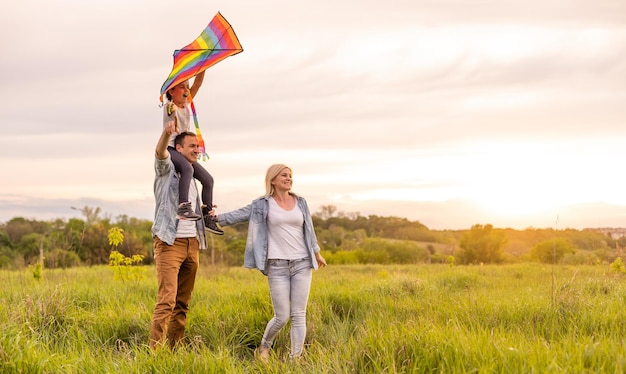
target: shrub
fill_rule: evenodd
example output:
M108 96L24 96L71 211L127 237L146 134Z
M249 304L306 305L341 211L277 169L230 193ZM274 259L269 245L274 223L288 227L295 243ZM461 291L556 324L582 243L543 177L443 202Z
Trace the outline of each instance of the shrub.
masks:
M622 273L626 273L626 268L621 258L622 257L617 257L610 265L610 270L613 272Z
M530 255L533 259L543 263L558 263L563 258L566 253L575 253L575 248L569 240L564 238L554 238L554 239L542 241L531 249Z
M67 268L77 266L81 263L79 256L74 252L61 249L57 248L47 254L45 258L45 264L47 268Z
M113 270L115 279L126 281L132 280L137 281L144 279L146 274L146 270L143 266L139 266L143 262L144 256L142 255L134 255L131 257L127 257L117 251L112 251L109 258L109 265Z

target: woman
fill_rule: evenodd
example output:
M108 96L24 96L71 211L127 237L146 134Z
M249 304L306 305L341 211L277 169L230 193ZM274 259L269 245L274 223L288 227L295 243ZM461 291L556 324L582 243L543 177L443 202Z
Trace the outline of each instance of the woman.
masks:
M284 164L275 164L268 168L265 179L266 191L265 195L253 201L247 206L231 212L213 216L221 226L231 225L249 220L249 226L244 258L244 267L258 269L268 277L270 293L274 310L274 315L267 325L258 351L259 359L267 362L274 339L291 317L292 323L290 335L291 339L291 348L290 357L297 358L302 355L306 332L306 311L312 276L312 269L326 266L326 261L320 254L320 248L313 228L311 215L305 199L291 192L292 182L292 170Z

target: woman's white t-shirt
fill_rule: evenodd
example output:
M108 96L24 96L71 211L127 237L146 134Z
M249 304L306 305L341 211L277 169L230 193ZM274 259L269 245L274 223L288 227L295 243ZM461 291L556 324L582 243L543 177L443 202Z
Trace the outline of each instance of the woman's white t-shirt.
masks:
M274 199L270 197L269 201L268 222L268 259L276 259L293 260L310 257L309 256L304 240L304 219L303 214L297 203L292 210L286 210L280 207Z

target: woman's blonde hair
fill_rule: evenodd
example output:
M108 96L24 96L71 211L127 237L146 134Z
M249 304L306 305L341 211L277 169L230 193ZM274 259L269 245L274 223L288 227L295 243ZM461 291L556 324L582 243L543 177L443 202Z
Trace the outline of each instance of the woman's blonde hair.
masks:
M267 170L265 180L266 196L271 196L274 191L274 188L271 182L278 176L283 169L287 168L292 174L292 169L286 165L282 164L275 164L270 166Z

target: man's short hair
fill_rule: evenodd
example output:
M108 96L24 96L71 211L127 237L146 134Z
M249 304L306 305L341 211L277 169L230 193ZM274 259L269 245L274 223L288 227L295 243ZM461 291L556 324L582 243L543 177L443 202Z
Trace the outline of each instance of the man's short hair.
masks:
M182 132L175 137L174 144L183 146L184 141L187 136L191 136L196 137L196 134L192 132L186 131L184 132Z

